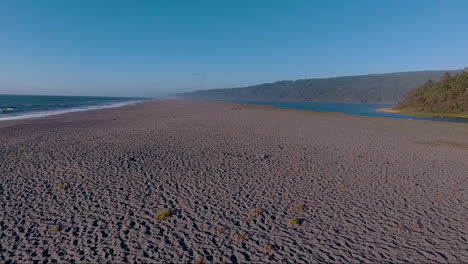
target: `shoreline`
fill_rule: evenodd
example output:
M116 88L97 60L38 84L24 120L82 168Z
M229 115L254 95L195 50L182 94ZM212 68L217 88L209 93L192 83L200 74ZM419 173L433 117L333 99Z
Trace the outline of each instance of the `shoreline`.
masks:
M0 122L5 121L24 120L41 118L51 116L66 114L71 113L84 112L105 109L117 108L134 105L141 103L152 101L153 100L133 100L131 101L127 101L109 104L100 104L92 106L85 107L81 107L66 109L62 109L43 111L30 112L18 115L14 115L0 116Z
M150 104L154 102L160 102L164 103L173 102L186 102L209 103L216 103L237 105L245 107L258 108L263 108L278 111L276 110L310 113L317 115L330 116L336 116L362 118L382 119L405 120L436 122L453 123L468 123L468 122L462 122L452 121L449 119L468 120L468 115L464 116L451 116L448 114L422 114L403 112L389 107L376 109L371 111L397 114L409 117L418 117L435 118L433 119L423 119L399 118L384 116L372 116L357 114L342 112L326 111L307 109L300 109L277 106L258 104L247 102L215 101L196 100L186 99L149 99L145 100L137 100L106 105L97 105L97 106L84 109L80 108L64 110L57 110L42 112L31 112L31 113L19 116L5 117L0 117L0 124L4 125L9 122L28 120L34 121L43 119L44 118L57 117L61 119L62 115L76 114L99 111L109 109L116 109L143 104Z
M414 112L398 110L395 109L390 107L391 108L383 108L377 109L374 111L380 112L397 114L411 117L426 117L430 118L447 119L460 119L467 120L468 122L468 114L443 113L432 113L418 112Z
M338 114L363 118L379 118L404 119L408 119L420 121L438 122L459 123L468 123L468 115L450 114L432 114L416 113L408 112L397 110L392 107L388 107L369 110L371 112L379 112L396 114L401 117L391 116L379 116L369 115L361 113L355 113L343 111L332 111L312 109L306 109L294 108L282 106L275 105L257 104L250 102L242 102L220 101L221 102L237 104L244 105L268 107L277 109L290 110L311 112L327 114Z

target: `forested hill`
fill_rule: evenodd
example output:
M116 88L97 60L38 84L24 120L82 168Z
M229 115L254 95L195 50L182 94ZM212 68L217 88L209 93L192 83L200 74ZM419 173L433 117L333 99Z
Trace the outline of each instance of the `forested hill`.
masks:
M178 94L179 97L201 99L219 99L242 100L297 101L345 102L375 103L380 102L394 103L400 101L406 92L423 84L429 80L438 81L447 71L418 71L416 72L408 72L355 76L315 79L304 79L293 81L281 81L240 88L231 88L223 89L203 90L186 93ZM460 71L448 71L453 74L455 74Z
M399 103L395 109L402 111L430 113L453 113L468 114L468 72L462 72L456 75L446 74L439 82L429 81L421 86L410 91L406 94L402 102Z

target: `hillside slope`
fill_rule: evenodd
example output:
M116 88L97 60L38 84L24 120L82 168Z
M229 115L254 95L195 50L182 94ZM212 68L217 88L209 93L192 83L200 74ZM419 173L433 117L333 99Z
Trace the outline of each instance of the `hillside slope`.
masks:
M439 80L446 71L419 71L417 72L408 72L354 76L341 77L318 79L305 79L293 81L281 81L257 85L241 88L236 88L205 90L179 94L178 96L186 98L207 99L256 100L287 101L310 101L333 102L358 102L362 103L383 102L399 102L406 92L423 84L429 80ZM460 71L450 71L448 72L455 73Z
M428 81L419 87L412 90L407 93L404 98L394 109L401 111L428 113L455 113L468 114L468 72L462 72L453 76L448 73L438 82Z

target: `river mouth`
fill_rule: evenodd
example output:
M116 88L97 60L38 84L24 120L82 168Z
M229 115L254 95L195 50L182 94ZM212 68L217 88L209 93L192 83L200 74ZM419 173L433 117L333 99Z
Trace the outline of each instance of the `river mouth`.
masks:
M227 102L245 104L249 104L271 106L275 107L299 110L305 110L325 112L333 112L342 113L360 116L373 117L380 117L401 119L414 120L421 120L443 122L468 123L468 118L442 117L416 116L400 114L397 111L391 110L394 105L390 104L375 104L353 103L338 103L316 102L296 102L274 101L241 100L223 100Z

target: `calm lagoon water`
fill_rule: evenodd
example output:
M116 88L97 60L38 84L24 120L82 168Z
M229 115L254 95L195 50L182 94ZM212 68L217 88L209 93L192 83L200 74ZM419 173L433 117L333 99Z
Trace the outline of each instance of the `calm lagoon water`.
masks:
M408 116L391 113L377 112L375 109L391 107L394 105L386 104L371 104L349 103L329 103L307 102L286 102L264 101L236 100L228 100L228 102L271 106L283 108L305 110L328 112L335 112L356 115L360 116L393 118L404 119L422 120L446 122L468 123L468 119L460 118L441 118L419 117Z

